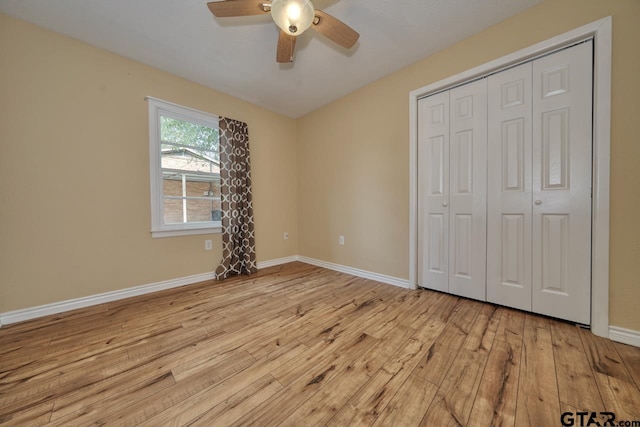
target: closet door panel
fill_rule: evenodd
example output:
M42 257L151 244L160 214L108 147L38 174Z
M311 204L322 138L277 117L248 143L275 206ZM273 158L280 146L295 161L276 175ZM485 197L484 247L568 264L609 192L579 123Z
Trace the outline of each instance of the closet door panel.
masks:
M585 324L590 324L591 191L592 149L592 42L587 42L533 61L533 229L533 294L532 309L536 312Z
M487 79L483 79L450 90L450 171L449 218L449 293L485 301L486 295L486 195L487 155L486 151L487 137Z
M449 183L449 91L418 100L418 200L418 259L419 263L418 276L418 286L448 292L449 268L449 212L448 205Z
M532 174L532 63L527 63L488 77L488 164L487 187L487 301L525 310L531 310L531 292Z

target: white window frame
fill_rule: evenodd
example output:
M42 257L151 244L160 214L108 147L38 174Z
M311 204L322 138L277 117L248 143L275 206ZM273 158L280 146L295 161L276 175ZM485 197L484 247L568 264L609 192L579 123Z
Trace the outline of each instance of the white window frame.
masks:
M150 176L151 214L151 233L153 238L218 233L222 232L221 221L213 221L194 223L186 223L168 224L164 222L163 185L163 178L161 160L160 117L166 116L218 129L218 116L151 97L146 97L149 111L149 142Z

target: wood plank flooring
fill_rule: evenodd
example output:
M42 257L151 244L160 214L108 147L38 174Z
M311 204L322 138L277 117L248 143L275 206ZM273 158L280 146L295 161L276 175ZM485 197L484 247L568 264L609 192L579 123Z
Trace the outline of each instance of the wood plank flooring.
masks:
M615 412L617 420L640 420L640 349L613 342L564 322L427 290L411 291L299 263L263 269L257 275L188 286L0 328L0 424L10 426L81 426L85 425L204 426L276 425L291 426L422 426L560 426L561 412Z

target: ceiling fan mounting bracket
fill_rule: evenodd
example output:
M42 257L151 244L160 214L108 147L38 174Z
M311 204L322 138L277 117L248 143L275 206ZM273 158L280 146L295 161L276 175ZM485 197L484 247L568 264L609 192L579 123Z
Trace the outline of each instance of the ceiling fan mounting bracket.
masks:
M271 8L271 4L269 3L263 3L261 6L263 11L266 13L266 12L270 12Z
M313 20L313 22L312 20L313 25L318 25L320 21L320 17L316 15L316 17L315 15Z

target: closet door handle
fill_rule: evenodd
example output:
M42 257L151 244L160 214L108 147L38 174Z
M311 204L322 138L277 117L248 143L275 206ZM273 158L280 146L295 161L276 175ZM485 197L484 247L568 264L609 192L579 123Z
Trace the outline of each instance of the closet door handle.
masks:
M447 202L443 202L442 205L443 207L447 207L448 205L448 203Z
M542 204L542 200L535 200L535 202L533 202L537 205L541 205Z

